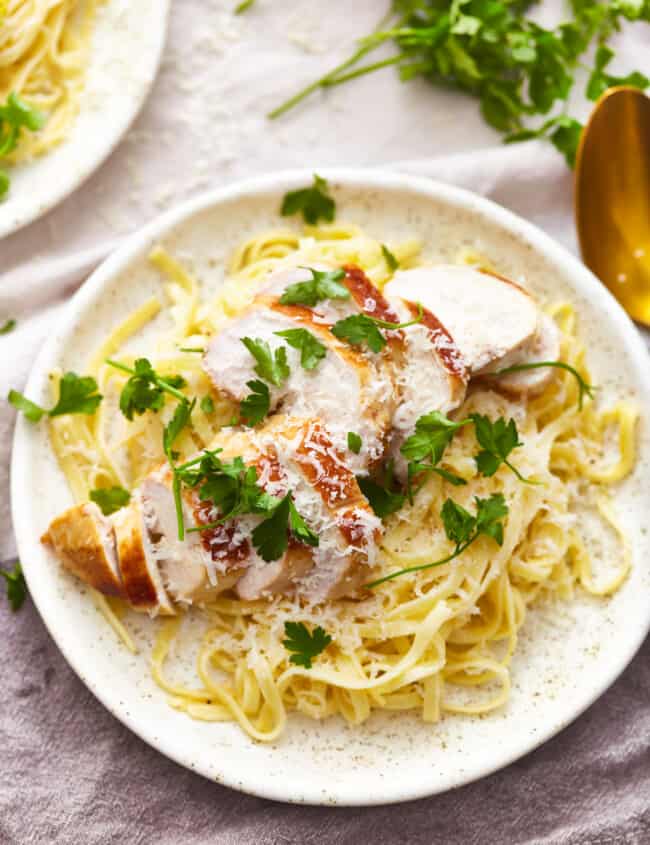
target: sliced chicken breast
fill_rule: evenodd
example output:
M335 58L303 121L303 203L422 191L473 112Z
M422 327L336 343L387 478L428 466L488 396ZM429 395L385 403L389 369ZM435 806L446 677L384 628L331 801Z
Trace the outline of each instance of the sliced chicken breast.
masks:
M118 564L115 535L111 521L103 515L96 503L87 503L70 508L52 521L46 533L42 536L41 541L52 549L64 568L103 594L122 598L126 596Z
M204 368L217 388L240 402L251 392L246 383L260 377L255 373L256 361L242 342L243 337L258 338L268 343L272 352L282 346L286 349L290 375L280 387L269 385L272 411L280 407L285 414L303 417L318 417L325 422L340 448L346 449L348 431L356 432L362 439L362 451L351 458L355 471L363 471L382 458L392 410L393 394L391 378L379 357L366 355L359 349L337 339L313 308L280 304L279 298L295 275L283 270L280 281L276 278L262 291L246 314L236 320L212 340L204 358ZM300 351L292 348L275 332L296 328L307 329L327 350L326 355L313 370L306 370L300 364ZM385 319L397 319L392 311L381 310L371 295L372 291L381 299L379 292L364 278L348 269L346 283L354 290L344 310L354 313L360 310L357 300L383 315ZM300 278L311 273L300 269L296 272Z
M224 574L227 568L225 564L214 559L203 546L198 533L186 530L184 540L178 538L178 523L172 485L172 475L169 467L165 466L147 477L142 484L141 491L144 519L150 541L152 553L157 561L165 588L176 601L188 604L202 601L217 594L218 573ZM183 519L186 529L195 527L197 523L194 512L195 504L198 510L198 497L184 489L183 494Z
M415 302L421 302L445 327L458 347L472 376L489 366L525 349L537 334L539 311L533 298L515 283L492 274L462 265L439 265L397 272L385 288L385 294L391 298L396 296Z
M399 394L399 400L392 420L391 455L396 461L396 471L401 477L407 469L398 450L405 438L412 434L419 417L435 410L448 413L464 402L469 375L461 354L447 330L428 309L423 309L422 322L401 330L403 341L401 353L398 357L394 380ZM415 303L391 297L391 304L398 314L401 322L406 322L418 316L418 307Z
M325 425L320 420L298 420L284 417L275 419L258 434L261 443L272 445L288 478L296 508L319 538L319 545L313 550L314 564L302 577L296 578L298 592L311 603L315 604L352 593L366 580L374 563L381 523L371 510L346 460L346 455L336 448Z
M140 496L136 492L128 506L115 513L112 517L116 540L119 566L126 596L130 604L137 610L147 610L154 614L160 612L173 615L174 609L160 573L157 557L151 545Z

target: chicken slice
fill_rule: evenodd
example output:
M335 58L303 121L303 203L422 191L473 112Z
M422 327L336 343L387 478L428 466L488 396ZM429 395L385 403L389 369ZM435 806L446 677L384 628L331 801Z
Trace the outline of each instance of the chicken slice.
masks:
M256 361L240 339L244 337L258 338L267 342L272 352L282 346L286 348L290 375L280 387L269 385L272 412L280 406L285 414L302 417L318 417L324 421L342 449L346 448L347 434L351 431L361 435L362 451L350 458L356 471L363 471L382 457L390 422L393 398L392 381L380 358L374 359L333 336L326 321L320 321L314 309L296 305L281 305L278 299L293 276L284 270L280 282L276 278L262 291L248 311L229 325L211 341L204 359L204 367L216 388L240 402L251 392L246 383L259 377L255 372ZM305 370L300 363L300 351L292 348L275 332L304 327L328 350L313 370ZM349 268L346 281L355 292L345 309L360 310L355 298L378 311L377 303L370 295L373 290L378 298L382 297L366 279L366 284ZM309 279L312 274L299 268L296 272L301 279L305 272ZM396 315L389 311L387 318L396 319Z
M381 523L371 510L346 460L346 455L336 448L326 427L319 419L303 420L281 417L273 420L257 435L261 444L273 447L287 476L297 510L319 537L319 545L313 550L314 564L303 576L296 579L298 592L313 604L351 594L365 581L374 562Z
M486 367L518 351L525 349L537 332L539 311L532 297L516 284L500 277L462 265L440 265L397 272L385 288L386 296L396 296L415 302L419 302L436 316L453 338L472 374L478 373Z
M183 518L185 529L184 539L180 540L170 467L165 466L147 477L141 485L141 494L145 519L153 553L157 559L164 585L174 600L186 604L203 601L216 596L223 588L221 576L226 575L240 559L234 552L230 560L224 550L220 558L204 547L201 534L188 530L199 525L201 521L211 521L209 512L204 520L196 519L201 512L201 505L196 494L184 488L182 494ZM221 534L226 535L225 526Z
M399 478L405 477L406 464L399 451L405 439L413 433L418 418L435 410L447 413L460 406L465 398L468 376L463 357L446 329L428 309L423 309L421 322L400 331L403 341L401 351L398 355L394 378L399 395L399 400L392 420L393 428L391 436L390 453L395 462L395 470ZM391 298L390 302L399 315L401 322L406 322L418 316L418 306L406 300Z
M174 609L160 573L158 560L150 540L140 496L136 493L132 498L130 504L113 514L112 519L115 533L119 565L126 597L131 605L137 610L147 610L154 613L174 614Z
M63 567L89 585L104 594L124 598L125 592L118 564L115 535L112 524L95 503L87 503L70 508L52 521L46 533L42 536L41 541L53 550Z

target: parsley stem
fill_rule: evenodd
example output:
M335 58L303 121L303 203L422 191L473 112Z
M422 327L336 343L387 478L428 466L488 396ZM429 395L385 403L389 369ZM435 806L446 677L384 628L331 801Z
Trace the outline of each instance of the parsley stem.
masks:
M155 383L165 392L172 396L181 402L188 402L187 397L180 391L175 388L165 380L156 375L154 378ZM132 375L137 375L137 372L132 368L111 359L106 359L105 363L125 373Z
M318 89L326 87L331 83L328 81L335 77L356 63L364 56L376 47L374 44L360 47L353 55L319 79L307 86L266 115L270 119L276 119L297 105Z
M406 568L399 570L374 581L363 585L369 589L373 589L381 584L394 579L402 575L425 570L443 565L449 562L464 552L478 537L479 533L475 532L473 536L462 545L457 545L455 549L451 554L444 558L434 562Z
M398 54L394 56L371 64L365 65L360 68L332 78L324 79L320 82L321 87L333 87L370 73L388 66L394 65L404 61L406 57L402 54Z
M193 347L179 347L179 352L192 353L198 353L202 354L206 352L205 348Z
M170 460L173 474L172 486L178 527L178 537L180 541L183 541L185 537L185 531L183 509L183 505L181 495L181 481L176 469Z
M419 301L417 304L418 308L418 317L406 322L400 323L394 323L389 321L385 321L374 317L367 317L371 320L379 327L392 330L404 329L422 322L424 310L422 305Z
M584 394L593 400L594 396L595 387L587 383L577 370L569 364L559 361L543 361L518 364L502 369L488 375L497 377L506 375L517 372L549 367L552 367L566 370L574 376L578 382L579 394L578 406L582 411Z
M518 469L506 459L504 459L503 464L509 468L522 483L538 486L543 484L543 482L531 479L524 477Z

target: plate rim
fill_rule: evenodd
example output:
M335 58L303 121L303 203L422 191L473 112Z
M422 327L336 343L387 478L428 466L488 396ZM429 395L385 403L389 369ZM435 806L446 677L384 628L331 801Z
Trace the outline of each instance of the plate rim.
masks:
M5 223L0 204L0 240L22 230L51 211L79 189L107 160L119 145L138 117L154 85L159 73L167 40L172 0L158 0L161 23L155 48L151 54L150 72L132 100L130 108L122 114L122 119L113 124L116 128L115 134L107 134L106 139L95 146L96 152L85 168L75 173L74 178L69 182L62 182L60 186L53 189L45 201L34 200L32 210L16 219L8 212ZM68 141L67 137L60 146L65 145ZM87 92L85 87L82 96Z
M545 257L566 267L576 292L596 299L596 304L621 331L634 364L634 375L645 388L644 397L650 396L649 353L636 327L610 292L578 259L541 229L491 200L467 190L425 177L406 175L389 168L330 168L325 167L284 170L236 182L228 186L200 194L163 213L129 236L90 276L66 305L59 332L44 344L31 368L26 391L34 389L44 365L51 357L61 336L69 334L77 315L104 287L151 243L199 212L228 201L295 189L310 181L316 171L331 183L359 189L405 190L488 218L507 232L525 241ZM212 781L251 795L300 805L371 806L398 803L431 796L471 783L504 768L533 751L558 734L585 712L620 676L632 661L650 630L650 605L645 619L617 656L609 673L595 682L589 693L567 716L540 732L533 734L514 751L477 766L472 772L458 776L455 782L441 786L423 781L421 788L389 787L385 794L367 795L360 788L356 793L327 798L304 783L301 795L294 796L260 776L238 776L222 766L217 776L201 770L188 754L183 755L148 728L146 721L131 714L128 705L112 698L107 687L99 688L85 676L82 662L58 640L56 618L49 619L42 609L45 597L40 595L38 578L30 578L28 562L24 569L32 599L48 632L72 670L108 711L137 736L164 756ZM30 556L24 553L34 541L32 529L19 504L24 493L20 465L29 430L27 421L19 416L14 432L11 462L11 513L20 559L29 562ZM642 399L643 405L648 408L648 399Z

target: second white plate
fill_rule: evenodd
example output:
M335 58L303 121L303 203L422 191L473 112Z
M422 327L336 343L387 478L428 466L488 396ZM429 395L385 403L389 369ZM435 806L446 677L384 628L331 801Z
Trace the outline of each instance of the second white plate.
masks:
M9 195L0 205L0 238L28 224L62 201L102 164L126 132L142 106L156 76L165 42L170 0L110 0L104 4L99 4L88 73L79 115L67 139L48 154L10 170L11 186Z

